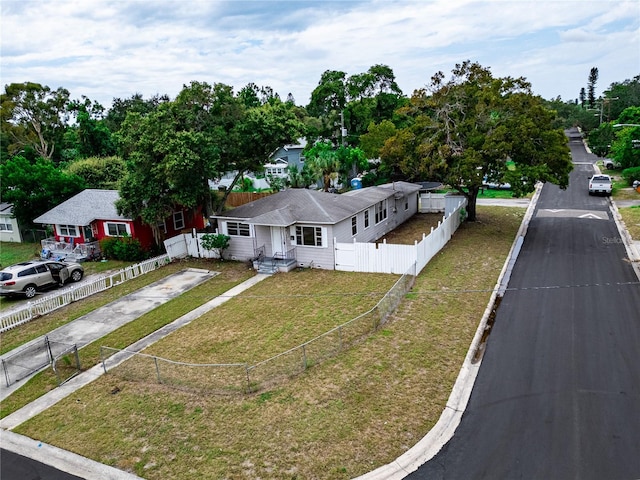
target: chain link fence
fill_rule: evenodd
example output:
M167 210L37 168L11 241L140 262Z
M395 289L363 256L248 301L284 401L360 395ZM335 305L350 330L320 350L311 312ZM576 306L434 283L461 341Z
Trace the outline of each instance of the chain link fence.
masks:
M50 340L48 336L29 344L15 352L2 358L1 363L5 381L7 387L24 379L48 365L52 365L58 378L58 383L62 383L80 371L80 366L76 346Z
M251 366L244 364L192 364L172 361L160 357L103 346L101 350L101 358L104 371L129 381L146 382L154 381L175 388L203 393L222 394L239 394L260 391L287 380L357 344L379 329L383 325L415 283L415 264L402 276L372 309L325 333L287 351Z

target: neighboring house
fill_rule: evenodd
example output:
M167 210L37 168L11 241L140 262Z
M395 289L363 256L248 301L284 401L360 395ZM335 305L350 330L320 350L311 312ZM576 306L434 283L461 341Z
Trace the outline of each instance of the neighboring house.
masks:
M396 182L388 184L354 190L342 194L338 194L308 189L288 189L238 207L213 217L217 221L218 232L231 237L229 248L225 250L225 256L237 260L245 261L263 258L284 259L294 265L328 269L334 269L334 242L374 242L414 215L418 208L418 193L420 185L404 182Z
M86 189L35 219L33 223L52 225L54 238L42 240L43 247L55 254L78 254L85 256L92 253L92 248L99 248L99 241L106 238L127 236L139 240L144 249L148 249L155 244L151 227L140 220L124 217L118 214L115 204L119 197L119 192L115 190ZM176 235L185 230L204 228L204 219L201 213L193 214L192 210L177 208L172 215L157 226L166 238Z
M279 148L272 153L267 161L264 165L264 177L271 175L275 177L288 178L288 166L296 166L299 172L303 170L305 158L304 160L303 151L307 144L306 140L300 139L296 144L289 144ZM209 181L209 184L212 189L228 189L237 172L228 172L221 178L214 181ZM256 172L247 172L246 177L251 179L255 189L269 189L270 186L266 178L257 178Z
M265 169L265 175L270 174L277 177L288 177L287 167L294 166L300 171L303 169L305 160L303 155L303 151L307 144L306 140L302 139L297 142L298 143L286 145L277 149L277 150L270 155L268 162L264 165Z
M0 204L0 241L5 242L22 242L21 234L17 220L18 219L12 218L13 210L13 205L2 201Z

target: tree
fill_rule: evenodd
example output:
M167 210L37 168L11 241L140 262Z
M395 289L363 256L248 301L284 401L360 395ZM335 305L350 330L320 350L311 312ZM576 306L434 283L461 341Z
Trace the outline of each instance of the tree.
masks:
M585 107L586 95L586 91L584 87L583 86L580 90L579 96L580 106L584 108Z
M76 175L66 173L54 165L52 161L41 157L32 162L22 156L17 155L7 160L4 164L0 165L0 177L2 181L0 188L0 195L4 202L13 203L13 214L23 229L33 225L33 219L66 200L83 190L86 186L83 179Z
M219 259L223 261L223 251L229 247L230 240L230 236L222 234L204 234L201 240L201 244L204 249L215 252Z
M211 194L207 179L217 176L221 146L216 141L224 135L212 123L212 112L219 107L213 104L213 91L209 85L192 83L191 87L185 87L175 102L163 103L154 111L143 116L139 113L129 111L118 136L122 152L127 164L127 173L120 183L120 198L117 204L118 211L132 218L139 217L153 229L156 244L161 242L161 233L158 226L178 205L196 210L200 205L211 214Z
M598 78L599 73L597 68L593 67L590 71L588 81L587 90L588 100L588 104L590 108L594 108L596 99L595 92L595 88Z
M126 165L123 159L118 156L111 156L109 157L94 157L82 158L71 162L64 167L64 171L70 175L76 175L84 179L87 188L102 189L118 189L119 181L126 175Z
M609 153L610 147L614 137L614 133L612 125L610 122L603 122L598 128L591 130L588 134L588 144L592 152L599 157L606 157Z
M227 172L237 172L231 184L224 194L222 200L218 206L217 213L221 212L228 196L234 185L248 172L257 172L262 170L270 155L276 148L294 142L304 133L304 125L298 117L298 112L295 106L283 102L276 98L260 106L243 110L242 115L231 127L226 137L232 147L221 152L221 165L219 171L221 175Z
M128 113L137 113L144 116L156 110L162 104L171 101L167 95L156 95L146 100L143 97L141 93L134 93L131 98L124 99L118 98L113 98L112 105L104 119L106 127L113 133L118 132Z
M358 171L369 166L363 151L358 148L347 147L341 146L336 149L330 141L325 141L316 143L305 152L305 167L308 167L315 174L315 178L321 177L323 182L323 189L328 192L331 187L332 182L339 179L341 183L346 184L350 173L357 174Z
M479 191L485 181L511 184L514 194L521 195L533 191L536 181L557 183L561 188L566 188L572 166L564 130L553 128L554 112L546 108L542 99L532 95L529 82L522 78L494 78L489 70L476 63L466 61L455 66L449 81L441 71L433 76L428 88L415 91L407 110L414 123L410 126L400 130L386 142L381 152L381 159L389 168L398 170L412 180L428 178L441 181L450 186L468 199L468 220L476 220L476 200Z
M337 179L340 168L340 163L333 145L329 140L323 142L319 142L312 146L305 154L305 165L314 173L316 178L321 177L323 184L323 189L326 193L331 187L332 181Z
M76 125L68 131L65 138L70 139L72 144L66 146L72 148L76 154L73 158L97 156L113 156L116 152L115 144L112 140L112 135L104 119L104 107L97 102L91 102L88 98L83 96L81 100L71 101L67 109L74 114L76 118Z
M380 154L380 151L387 139L392 137L396 134L397 130L394 124L389 120L383 120L379 125L372 121L369 125L366 134L361 135L360 140L360 146L368 158L378 158Z
M608 102L608 113L611 119L618 118L627 107L640 106L640 75L636 75L633 79L628 79L622 82L616 82L612 83L605 93L607 98L617 100ZM635 123L633 122L623 122L626 123Z
M297 165L291 165L287 167L288 179L288 185L292 188L307 188L317 182L317 177L310 167L306 161L301 171L298 169Z
M26 148L32 148L37 155L47 159L52 159L56 150L56 144L62 143L67 117L67 106L69 99L69 93L66 89L60 88L52 91L50 87L30 82L15 83L5 86L5 93L0 96L0 115L2 119L3 137L8 139L7 150L10 156L18 154Z
M611 157L621 165L625 169L627 168L640 167L640 125L640 107L639 105L634 107L629 107L624 110L613 124L624 125L615 129L615 136L611 146Z

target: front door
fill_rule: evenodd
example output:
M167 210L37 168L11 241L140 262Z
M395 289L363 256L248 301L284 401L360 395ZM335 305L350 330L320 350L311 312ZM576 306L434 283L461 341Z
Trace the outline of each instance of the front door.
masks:
M279 256L283 257L287 250L286 246L286 229L282 227L271 227L271 234L272 256L274 257Z

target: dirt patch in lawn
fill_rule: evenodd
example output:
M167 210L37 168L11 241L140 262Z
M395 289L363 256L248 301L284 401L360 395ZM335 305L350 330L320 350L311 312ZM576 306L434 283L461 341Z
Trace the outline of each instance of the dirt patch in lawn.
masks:
M443 221L443 215L439 213L418 213L392 231L378 240L378 242L386 242L392 244L413 244L422 240L424 235L428 235L432 228L437 228L439 222Z

